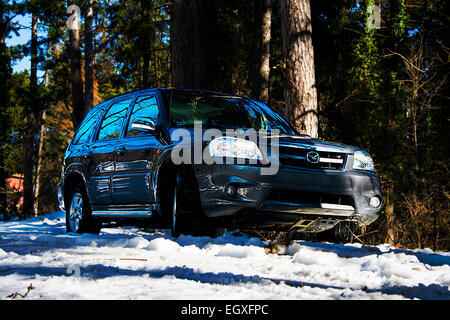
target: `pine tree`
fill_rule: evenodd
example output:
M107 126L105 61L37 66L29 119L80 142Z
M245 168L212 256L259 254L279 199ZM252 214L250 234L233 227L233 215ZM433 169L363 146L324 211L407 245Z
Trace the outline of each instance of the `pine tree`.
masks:
M94 58L93 35L93 7L92 0L85 0L84 12L85 24L84 34L85 60L85 87L84 106L83 115L86 115L93 106L94 100L94 71L93 64Z
M0 160L0 214L5 214L7 207L7 195L6 176L4 152L4 147L9 135L9 106L9 93L11 84L9 80L12 72L11 65L11 58L6 46L5 39L9 35L11 28L8 14L9 10L6 0L1 0L0 3L0 77L2 80L0 83Z
M261 22L261 47L260 68L259 95L259 100L265 103L269 102L270 71L270 49L271 29L272 7L272 0L262 0L263 4L263 12Z
M77 128L82 121L84 112L83 83L81 73L81 61L80 38L80 22L79 24L80 16L80 8L74 4L72 0L68 0L68 9L69 19L75 19L68 30L69 34L69 41L70 63L71 77L70 75L72 90L71 88L72 98L72 119L74 128Z
M286 84L285 88L286 118L297 128L299 132L308 134L314 137L318 137L318 131L319 127L318 118L318 107L315 77L314 56L312 37L311 9L309 0L281 0L281 6L282 10L281 15L283 39L283 51L286 64L285 77Z
M38 104L39 102L37 98L38 86L37 80L38 48L38 36L37 32L38 28L38 12L39 8L37 2L31 2L31 13L32 17L30 50L31 56L30 83L30 89L29 87L30 96L28 110L28 117L24 137L24 170L23 193L23 200L22 215L26 217L34 214L34 192L33 188L34 168L35 157L34 153L36 129L36 112L38 109Z

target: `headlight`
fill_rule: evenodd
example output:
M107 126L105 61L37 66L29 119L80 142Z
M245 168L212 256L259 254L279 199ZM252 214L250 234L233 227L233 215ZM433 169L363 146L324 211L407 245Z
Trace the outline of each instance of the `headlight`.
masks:
M359 151L355 151L354 155L353 168L356 169L369 170L374 171L373 161L372 158L369 153L364 150L357 150Z
M241 158L258 160L262 160L262 155L257 145L252 141L247 140L233 137L220 137L211 141L208 146L210 155L216 157L226 157Z

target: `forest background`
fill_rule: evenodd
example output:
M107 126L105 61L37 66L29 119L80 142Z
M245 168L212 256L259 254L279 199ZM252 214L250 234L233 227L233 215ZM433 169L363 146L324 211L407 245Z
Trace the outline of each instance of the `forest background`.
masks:
M92 106L115 95L142 88L163 87L201 88L249 96L267 103L284 115L300 131L325 140L331 140L365 148L373 156L376 172L381 176L384 201L381 216L373 225L358 231L358 240L366 244L391 243L397 246L450 251L449 180L448 144L449 140L449 2L434 0L395 0L385 1L363 0L141 0L71 1L37 0L12 1L0 0L0 217L6 220L15 217L24 218L57 210L56 189L60 178L62 161L67 144L83 116ZM9 45L9 40L24 33L29 35L25 44ZM18 191L11 188L11 179L19 179L24 186ZM17 72L16 64L28 60L30 67Z

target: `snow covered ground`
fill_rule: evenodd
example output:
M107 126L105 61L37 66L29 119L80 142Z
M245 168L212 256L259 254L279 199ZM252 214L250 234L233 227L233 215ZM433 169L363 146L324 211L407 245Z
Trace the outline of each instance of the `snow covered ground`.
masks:
M177 240L170 236L170 232L148 233L133 227L103 229L99 235L65 233L64 212L55 212L45 216L21 221L0 222L0 299L22 299L22 295L27 299L221 299L229 300L250 299L450 299L450 252L398 249L388 245L364 246L359 244L343 245L297 241L286 248L280 248L279 254L266 254L264 248L267 243L237 232L227 232L225 236L218 238L180 236Z

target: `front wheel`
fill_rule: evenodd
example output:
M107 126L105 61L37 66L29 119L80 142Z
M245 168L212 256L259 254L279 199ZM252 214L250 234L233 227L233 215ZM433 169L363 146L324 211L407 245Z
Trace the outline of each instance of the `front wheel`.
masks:
M175 183L173 187L172 199L171 218L171 229L173 237L177 237L183 234L187 234L185 235L193 234L195 230L196 218L196 213L186 210L187 200L185 196L186 192L185 182L182 175L178 173L175 179Z
M98 234L100 231L100 224L92 218L91 211L87 195L82 185L79 185L71 190L67 198L69 199L69 205L66 209L66 229L68 232L83 233L91 233Z
M215 224L212 220L203 215L199 197L197 184L192 176L191 179L179 172L176 177L172 195L171 220L171 226L172 234L175 238L183 234L197 236L204 236L217 237L221 236L225 233L225 229L217 226Z

